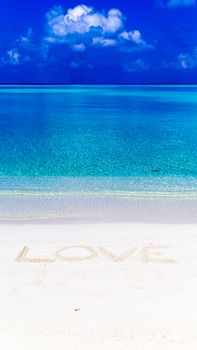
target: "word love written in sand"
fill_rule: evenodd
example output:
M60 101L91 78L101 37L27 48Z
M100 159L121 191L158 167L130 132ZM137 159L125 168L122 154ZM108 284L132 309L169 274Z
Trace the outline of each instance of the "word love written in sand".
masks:
M21 263L37 263L44 264L53 263L56 261L60 261L65 263L72 262L80 262L97 258L101 257L107 259L112 262L122 262L132 257L134 257L140 260L144 263L152 263L173 264L176 262L172 259L165 258L165 253L168 248L167 246L145 246L141 248L135 247L131 247L127 250L121 253L122 254L117 254L111 250L103 247L97 246L76 245L72 245L63 247L55 251L51 256L47 258L41 257L36 255L35 249L28 246L24 246L19 253L16 258L16 262Z

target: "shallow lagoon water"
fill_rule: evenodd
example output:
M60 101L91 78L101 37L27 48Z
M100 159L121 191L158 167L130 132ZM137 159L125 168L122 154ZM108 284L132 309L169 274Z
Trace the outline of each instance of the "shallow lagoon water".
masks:
M197 86L139 86L123 85L90 86L0 86L0 147L1 151L0 162L0 177L6 177L20 176L27 177L143 177L197 177Z
M15 219L55 218L84 219L94 218L108 220L120 219L141 221L154 219L166 221L166 214L173 220L190 218L194 222L196 215L197 181L197 86L159 86L103 85L69 86L1 86L0 93L0 220Z

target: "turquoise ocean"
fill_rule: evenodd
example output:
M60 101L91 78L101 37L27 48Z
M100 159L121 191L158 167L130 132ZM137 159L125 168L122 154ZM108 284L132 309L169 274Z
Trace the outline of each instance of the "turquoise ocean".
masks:
M0 90L0 191L43 191L47 192L76 191L90 191L161 192L197 192L197 85L97 85L33 86L1 85Z

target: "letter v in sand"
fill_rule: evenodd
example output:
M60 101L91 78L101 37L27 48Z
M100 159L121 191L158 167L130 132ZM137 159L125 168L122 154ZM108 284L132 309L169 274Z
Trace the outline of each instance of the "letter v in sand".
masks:
M125 260L129 257L135 253L138 248L137 247L133 247L128 250L120 255L116 255L110 251L105 248L101 247L98 247L99 251L105 256L108 258L109 258L114 262L121 262Z

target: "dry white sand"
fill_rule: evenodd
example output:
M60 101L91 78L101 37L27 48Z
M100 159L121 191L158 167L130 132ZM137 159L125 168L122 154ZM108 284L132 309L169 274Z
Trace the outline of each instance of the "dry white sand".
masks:
M194 350L197 346L197 225L177 225L117 223L115 224L30 225L12 224L0 226L0 342L2 350L66 350L101 350L105 349L122 350L162 349Z

